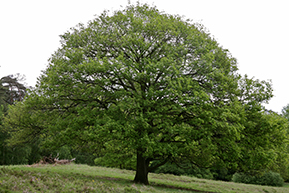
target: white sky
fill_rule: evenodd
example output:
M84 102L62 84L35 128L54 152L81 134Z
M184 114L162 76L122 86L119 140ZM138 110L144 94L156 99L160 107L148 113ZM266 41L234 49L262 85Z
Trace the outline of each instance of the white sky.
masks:
M263 80L272 79L274 91L274 97L265 107L274 111L280 112L283 107L289 103L289 89L287 86L289 82L288 70L289 42L289 13L288 8L289 2L285 0L177 0L173 1L165 0L139 0L140 2L152 5L156 5L158 9L170 14L178 14L203 24L224 48L229 49L233 56L238 59L239 73L243 75L247 74L251 77ZM26 82L28 86L34 86L42 70L46 69L47 61L53 52L60 47L59 36L80 22L85 24L104 11L104 9L111 10L117 10L122 6L128 5L128 0L24 0L16 0L10 1L0 0L0 7L0 78L6 75L20 73L26 75ZM129 1L134 4L136 0Z

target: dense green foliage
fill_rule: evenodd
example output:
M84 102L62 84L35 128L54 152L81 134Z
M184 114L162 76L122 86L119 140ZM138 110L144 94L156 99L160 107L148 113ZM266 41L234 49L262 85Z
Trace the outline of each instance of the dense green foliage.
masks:
M237 173L233 175L232 181L235 182L241 183L254 184L270 186L277 186L281 187L284 185L284 181L280 174L270 171L260 175L253 175L242 173Z
M26 143L38 143L41 148L53 152L64 146L81 151L90 152L97 156L96 163L100 165L136 169L135 182L148 183L148 173L168 162L173 162L179 165L190 164L198 168L212 168L219 173L219 178L226 178L237 171L261 170L272 167L277 159L280 163L288 158L285 154L287 134L287 120L274 113L267 113L262 105L272 97L272 88L270 82L256 80L239 76L236 60L209 35L203 26L173 15L166 14L149 5L131 5L120 11L116 11L111 14L106 11L86 25L80 24L61 36L61 47L51 56L49 65L40 77L37 85L22 102L10 107L8 114L4 119L4 126L10 129L11 138L9 142L10 146ZM231 170L222 176L222 171Z

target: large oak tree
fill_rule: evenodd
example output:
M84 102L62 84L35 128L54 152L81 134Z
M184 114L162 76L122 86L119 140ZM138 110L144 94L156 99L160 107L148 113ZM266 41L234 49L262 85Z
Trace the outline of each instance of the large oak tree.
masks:
M242 79L237 72L236 60L212 38L202 25L195 24L178 16L166 14L149 5L128 5L124 10L111 13L106 11L86 25L80 24L61 36L61 46L53 55L47 68L40 77L36 89L30 93L24 102L13 108L6 121L10 126L18 129L13 141L29 140L29 136L41 135L47 146L69 144L73 146L83 146L102 157L108 152L120 155L135 155L136 161L136 173L134 181L148 184L148 173L157 167L169 161L187 160L199 166L209 166L215 163L222 162L228 164L235 163L242 155L242 149L237 142L242 139L246 121L246 116L250 115L251 109L261 112L261 103L269 100L272 95L271 85L263 81L255 81L246 77ZM24 118L18 120L19 115Z

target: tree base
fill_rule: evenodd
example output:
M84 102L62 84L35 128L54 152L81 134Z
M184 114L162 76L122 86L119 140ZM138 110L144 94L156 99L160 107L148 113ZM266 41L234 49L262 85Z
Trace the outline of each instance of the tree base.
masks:
M135 176L135 180L134 178L133 182L139 184L149 185L148 179L147 176L144 178L137 178L137 176Z

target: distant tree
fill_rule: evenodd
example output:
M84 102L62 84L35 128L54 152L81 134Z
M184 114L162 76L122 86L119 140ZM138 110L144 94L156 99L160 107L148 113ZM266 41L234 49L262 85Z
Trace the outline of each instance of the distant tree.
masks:
M26 91L26 87L23 85L25 84L19 83L25 80L25 76L18 74L15 75L9 75L1 78L1 92L3 96L5 103L10 104L14 104L16 100L17 101L22 101L24 98Z
M274 112L268 113L260 112L252 110L246 115L246 123L244 123L245 128L243 134L244 135L243 140L240 141L241 145L240 146L244 149L241 161L239 165L239 170L248 171L256 171L261 170L265 168L274 168L276 164L276 161L278 158L280 163L282 157L282 162L287 162L288 167L288 150L288 121L281 116Z
M240 141L244 139L245 124L252 111L262 112L261 103L268 101L272 96L271 83L241 77L237 72L236 60L211 37L201 25L185 21L181 17L165 14L152 7L139 4L135 6L130 5L121 11L117 11L112 14L105 12L85 26L81 24L61 36L61 48L51 57L49 66L43 73L36 87L23 102L10 109L4 124L15 129L11 144L32 140L36 136L40 136L44 139L43 146L54 147L65 145L72 147L83 147L101 157L108 152L118 154L111 159L123 156L132 159L131 153L135 154L136 168L135 182L148 184L148 173L169 161L180 162L185 159L198 166L210 167L217 163L222 163L228 167L235 166L242 155L242 149Z

